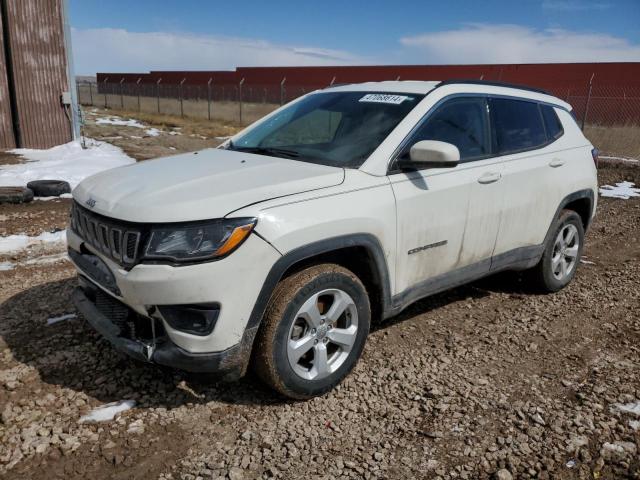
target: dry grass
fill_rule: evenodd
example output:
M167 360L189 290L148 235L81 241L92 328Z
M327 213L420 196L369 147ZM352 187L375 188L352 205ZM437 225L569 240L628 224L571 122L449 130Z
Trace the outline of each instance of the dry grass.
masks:
M216 120L210 121L201 119L135 111L127 110L98 108L94 107L85 113L86 122L83 128L83 134L89 137L106 141L123 149L125 153L137 160L144 160L211 148L217 146L227 137L234 135L241 128L232 122ZM94 123L97 117L117 116L121 118L138 120L147 127L153 127L160 130L159 135L153 136L146 133L145 129L128 126Z
M587 125L584 130L584 134L591 142L595 146L603 153L609 155L640 159L640 126L636 125L620 126L610 126Z
M208 137L222 137L234 135L241 129L237 122L231 121L226 121L214 119L210 121L205 119L189 117L182 117L174 115L116 109L117 108L110 108L106 110L101 109L101 113L108 115L111 113L120 117L136 119L147 125L167 130L177 127L181 129L181 133L187 135L191 134L200 135L204 135Z
M183 116L196 119L207 120L209 115L208 104L206 100L186 99L181 104L178 99L161 97L159 103L157 97L140 97L140 105L136 96L102 95L93 95L93 106L123 111L135 112L136 115L148 113L157 114L161 117L166 115L179 118ZM279 105L266 103L254 103L244 102L242 106L242 122L240 122L240 110L238 102L226 101L216 101L211 103L211 117L213 121L217 120L238 125L247 125L255 121L279 107ZM91 107L91 102L87 95L81 95L80 100L85 107Z

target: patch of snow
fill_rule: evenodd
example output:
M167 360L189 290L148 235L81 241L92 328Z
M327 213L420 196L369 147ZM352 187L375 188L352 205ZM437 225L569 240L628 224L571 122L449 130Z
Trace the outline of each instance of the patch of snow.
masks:
M8 271L14 269L19 266L43 265L56 263L62 261L70 261L66 252L55 254L38 256L38 257L15 263L9 262L8 261L0 262L0 271Z
M611 156L607 156L599 155L598 158L602 160L613 160L632 163L639 163L640 161L640 160L631 158L623 157Z
M144 137L140 136L130 135L129 138L134 139L141 139Z
M640 421L636 420L631 420L629 421L629 425L632 429L632 430L636 431L640 430Z
M83 149L80 141L75 141L45 150L27 149L14 149L9 152L21 155L30 161L21 164L7 165L0 168L0 185L11 186L23 186L32 180L51 179L58 179L68 181L73 188L86 177L111 168L132 164L136 162L119 148L111 144L90 139L86 139L87 148Z
M173 130L169 132L168 131L169 135L182 135L182 133L178 131Z
M176 148L175 147L171 147L170 145L169 149L172 150L176 150Z
M47 325L52 325L63 321L72 319L77 318L77 314L67 314L57 317L47 318Z
M618 404L620 403L613 404L613 407L620 411L624 413L628 413L636 416L640 416L640 401L635 401L637 402L633 402L625 404Z
M71 193L66 193L58 196L38 197L34 197L34 200L44 201L48 201L62 198L63 199L69 199L73 198Z
M600 196L607 197L623 199L628 199L632 197L640 197L640 188L633 188L636 183L625 181L622 182L618 183L614 186L607 185L603 185L600 189Z
M5 237L0 237L0 254L14 253L27 248L33 245L55 243L61 243L66 241L66 230L55 232L45 232L37 236L17 235L12 235Z
M581 258L580 261L580 263L588 265L595 265L595 262L590 261L586 260L583 258Z
M126 120L116 116L111 117L103 117L96 120L96 125L111 125L131 127L137 128L144 129L147 136L157 137L161 134L162 130L154 127L149 127L145 125L137 120L133 119L128 119ZM131 136L131 138L143 138L139 137ZM112 137L115 138L123 138L121 137ZM178 134L172 132L170 134Z
M14 267L15 269L15 264L14 264L10 262L0 262L0 271L8 271L13 269Z
M574 460L570 460L566 463L566 467L568 468L572 468L576 466L576 461Z
M220 141L227 140L232 137L230 136L215 136L217 137L213 137L217 140L222 140Z
M23 262L19 262L20 265L38 265L55 263L61 261L70 261L66 252L62 252L62 253L50 255L45 255L30 259Z
M81 423L88 423L109 421L114 419L116 415L132 408L135 406L135 400L124 400L122 401L114 402L106 404L93 410L86 415L82 416L79 421Z
M116 116L110 117L103 117L96 119L95 123L99 125L109 125L124 126L138 128L146 128L145 125L134 119L128 119L126 120Z

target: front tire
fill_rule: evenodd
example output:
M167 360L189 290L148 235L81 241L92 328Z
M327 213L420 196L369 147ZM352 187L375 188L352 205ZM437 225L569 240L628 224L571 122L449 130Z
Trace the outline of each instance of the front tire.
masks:
M543 292L556 292L568 285L573 279L579 264L584 244L584 229L581 218L576 212L569 210L563 210L556 221L540 262L531 270L531 277L535 286Z
M365 287L356 275L341 266L330 264L322 264L305 269L288 277L278 284L267 307L258 336L253 361L253 367L264 382L285 396L296 399L306 399L326 393L342 381L354 367L362 352L369 330L371 316L369 299Z

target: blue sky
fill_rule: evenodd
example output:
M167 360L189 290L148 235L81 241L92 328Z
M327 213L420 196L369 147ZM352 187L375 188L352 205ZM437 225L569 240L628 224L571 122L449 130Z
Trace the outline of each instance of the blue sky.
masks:
M307 65L381 63L470 63L576 61L640 61L640 0L512 0L364 1L259 1L247 0L235 3L195 0L168 1L136 0L69 0L77 73L90 75L96 71L145 71L151 69L228 69L237 66L266 65Z

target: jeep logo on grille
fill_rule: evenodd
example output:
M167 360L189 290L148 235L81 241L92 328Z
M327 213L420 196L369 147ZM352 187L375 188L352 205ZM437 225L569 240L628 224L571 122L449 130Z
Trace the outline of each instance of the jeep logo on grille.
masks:
M85 203L88 206L92 208L95 206L96 202L96 200L90 197Z

